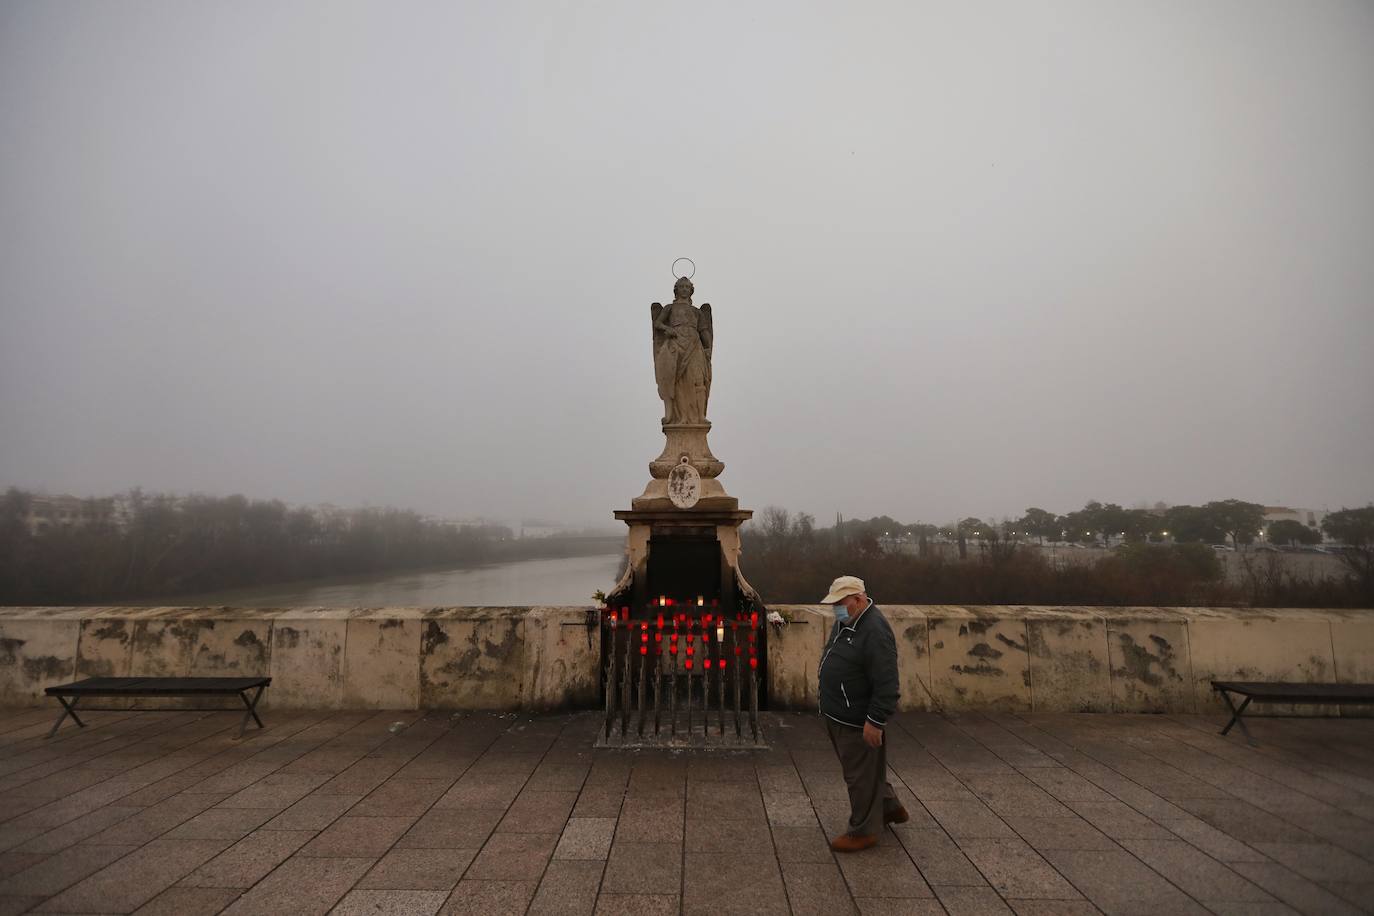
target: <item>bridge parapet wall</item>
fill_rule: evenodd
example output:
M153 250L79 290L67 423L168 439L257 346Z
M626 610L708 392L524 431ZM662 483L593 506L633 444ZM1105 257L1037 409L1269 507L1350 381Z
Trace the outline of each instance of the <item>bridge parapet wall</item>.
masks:
M584 608L530 607L396 608L65 608L0 608L0 706L42 703L44 687L90 676L271 676L274 682L262 699L265 707L331 709L455 709L542 710L593 705L597 702L599 649L597 634L587 637Z
M903 708L1019 712L1220 712L1223 706L1210 689L1211 679L1317 682L1374 682L1374 611L1245 608L1064 607L882 605L897 638ZM779 608L792 619L785 637L770 641L770 703L776 708L816 708L818 657L832 620L818 607ZM1259 711L1317 713L1314 707L1258 707Z
M600 628L587 632L584 607L318 608L64 608L0 608L0 707L44 703L43 687L89 676L268 675L274 678L263 705L276 708L451 709L539 710L594 707L599 701ZM1374 612L1345 610L884 605L898 642L903 708L1019 712L1219 712L1208 685L1210 679L1374 682ZM828 612L814 606L780 606L791 625L768 636L768 696L772 708L815 709L817 665L830 622ZM1276 711L1316 712L1307 707Z

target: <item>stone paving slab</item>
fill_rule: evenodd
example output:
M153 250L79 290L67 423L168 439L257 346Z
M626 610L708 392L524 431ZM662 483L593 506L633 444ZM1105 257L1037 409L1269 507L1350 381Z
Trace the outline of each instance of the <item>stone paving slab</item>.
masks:
M87 730L69 728L44 741L50 710L0 709L0 913L267 914L756 914L1211 914L1374 913L1374 719L1253 719L1258 747L1218 734L1216 717L1101 714L915 713L894 716L888 731L890 778L912 818L864 853L836 857L826 843L848 816L845 790L827 736L814 714L764 714L771 747L756 751L611 750L594 748L598 714L299 712L272 715L266 729L235 741L236 717L201 713L92 713Z

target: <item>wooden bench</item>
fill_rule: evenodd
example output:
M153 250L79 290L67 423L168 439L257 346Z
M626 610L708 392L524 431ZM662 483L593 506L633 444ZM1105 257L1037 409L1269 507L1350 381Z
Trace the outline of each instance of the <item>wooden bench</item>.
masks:
M255 709L264 689L272 683L270 677L94 677L68 684L45 688L45 694L56 698L63 707L63 711L46 737L51 738L58 730L68 715L81 727L85 726L76 713L78 702L87 697L189 697L238 695L246 707L237 737L242 738L250 716L260 729L263 725ZM101 707L83 706L82 711L233 711L232 707Z
M1232 718L1219 734L1226 735L1234 725L1238 724L1247 741L1254 742L1241 717L1251 702L1273 703L1336 704L1374 704L1374 684L1352 684L1232 681L1213 681L1212 689L1220 694L1232 714ZM1238 708L1232 700L1231 693L1244 698Z

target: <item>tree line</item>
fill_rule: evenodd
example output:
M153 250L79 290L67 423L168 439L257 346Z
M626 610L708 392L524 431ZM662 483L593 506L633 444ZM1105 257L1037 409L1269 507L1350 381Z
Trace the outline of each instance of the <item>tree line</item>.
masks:
M85 514L81 524L55 525L35 534L27 523L37 495L12 487L0 497L0 605L82 604L134 600L322 577L450 565L455 566L543 556L569 555L601 545L554 538L515 540L507 527L494 525L454 525L430 520L411 510L372 508L329 511L289 507L280 501L198 495L182 497L134 490L120 499L128 512L117 519L105 507Z
M837 530L852 536L867 534L877 537L906 536L912 539L940 537L959 542L1033 539L1041 543L1060 542L1103 545L1119 542L1228 544L1236 549L1253 544L1261 537L1270 545L1315 545L1323 542L1323 533L1342 546L1358 545L1374 507L1343 509L1328 515L1319 530L1288 518L1266 525L1263 505L1228 498L1199 505L1180 505L1151 509L1131 508L1091 501L1081 509L1061 515L1036 507L1028 508L1020 517L995 522L969 517L940 526L922 522L904 524L887 515L865 520L837 520ZM815 519L807 516L802 524L814 527ZM763 516L762 529L767 530L771 522Z
M973 517L941 526L924 523L904 524L889 516L837 521L833 527L818 527L813 516L770 506L744 528L746 575L763 596L775 603L814 603L835 575L852 574L871 581L880 599L891 603L1145 606L1374 607L1374 506L1346 509L1326 515L1322 528L1340 546L1341 574L1321 575L1293 568L1281 553L1239 553L1239 575L1228 582L1216 552L1209 545L1233 537L1244 546L1261 530L1263 507L1231 499L1199 506L1177 506L1160 514L1092 502L1077 512L1058 517L1032 508L1019 519L991 525ZM1057 564L1031 545L1035 539L1083 542L1119 538L1117 548L1094 562ZM958 544L958 560L934 548L936 539Z
M1105 543L1110 541L1230 543L1234 548L1250 544L1263 534L1273 544L1314 544L1322 541L1321 532L1292 520L1281 520L1266 527L1264 506L1236 499L1211 501L1200 506L1180 505L1153 509L1125 508L1116 504L1091 501L1079 510L1060 515L1037 507L1028 508L1019 518L994 521L971 517L942 525L923 523L903 524L888 516L840 522L840 527L851 532L896 533L918 536L943 536L951 539L1002 540L1034 539L1040 542Z

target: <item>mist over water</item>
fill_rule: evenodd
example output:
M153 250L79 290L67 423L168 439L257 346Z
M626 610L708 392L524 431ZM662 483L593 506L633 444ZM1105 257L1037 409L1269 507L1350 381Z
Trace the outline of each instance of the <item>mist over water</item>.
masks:
M591 606L594 591L611 591L623 553L598 556L518 561L474 568L401 573L318 582L289 584L160 599L152 602L121 602L128 606L334 607L524 606L532 605Z

